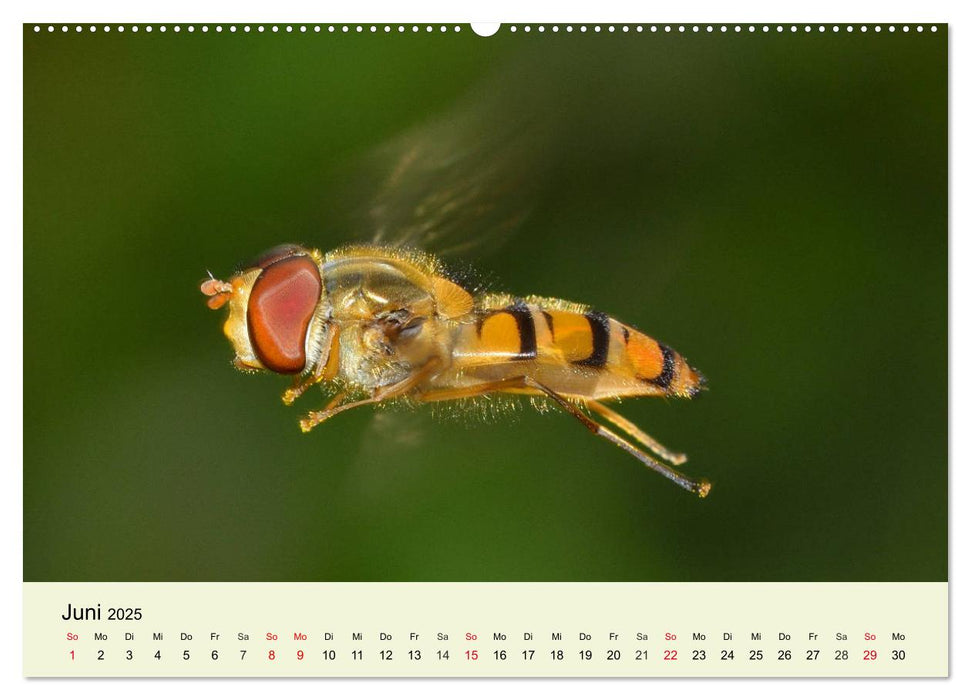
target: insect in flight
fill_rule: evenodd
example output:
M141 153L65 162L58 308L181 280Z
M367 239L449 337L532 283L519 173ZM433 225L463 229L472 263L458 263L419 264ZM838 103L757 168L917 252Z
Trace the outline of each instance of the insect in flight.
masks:
M245 371L264 370L294 377L282 400L289 405L315 384L329 385L337 392L324 408L306 414L299 423L305 432L349 409L401 400L414 404L455 401L496 394L518 394L549 399L598 436L624 449L650 468L702 498L709 494L710 481L688 477L675 468L688 458L668 449L607 405L610 400L638 396L693 397L705 386L705 380L678 352L602 312L558 299L473 292L448 275L440 259L422 250L462 251L487 229L509 231L522 220L529 184L543 181L543 160L536 154L557 151L549 144L568 137L560 114L553 123L536 119L531 133L519 121L500 129L505 114L521 115L530 91L515 96L516 112L504 109L498 97L494 104L465 105L441 121L411 132L390 146L376 164L378 189L365 208L367 221L353 227L372 231L370 242L323 252L293 244L271 249L224 281L211 276L200 285L211 309L230 308L223 330L236 350L235 365Z
M487 294L477 298L447 276L437 258L413 250L378 246L353 246L325 253L295 245L283 245L266 252L227 282L210 278L200 286L211 308L230 307L224 331L236 350L235 365L242 370L265 370L295 377L282 399L288 405L316 383L335 382L342 388L324 409L308 413L299 423L305 433L345 410L404 398L416 403L450 401L496 393L526 394L551 399L595 434L610 441L682 487L704 498L711 487L708 481L689 478L670 466L684 463L686 456L670 451L605 404L605 400L642 396L692 397L705 386L703 377L674 350L601 312L557 299ZM615 426L626 438L584 413L584 408Z

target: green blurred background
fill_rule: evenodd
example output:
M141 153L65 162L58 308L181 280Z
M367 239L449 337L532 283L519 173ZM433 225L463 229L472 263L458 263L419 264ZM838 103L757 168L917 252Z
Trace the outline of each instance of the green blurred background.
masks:
M37 33L24 28L24 575L26 580L753 580L947 580L947 35L938 33L606 33L460 33L194 32ZM295 421L323 400L314 394L288 409L278 400L287 380L234 372L220 314L209 312L197 287L208 269L226 276L237 262L285 240L328 249L343 243L341 186L347 166L385 141L511 79L525 86L534 110L549 95L551 119L570 123L550 146L548 180L514 239L490 256L468 260L499 290L564 297L591 304L675 346L708 376L711 390L694 401L628 400L621 410L663 442L691 455L685 470L715 483L705 502L683 492L557 412L523 411L495 422L438 421L426 413L350 412L304 437Z

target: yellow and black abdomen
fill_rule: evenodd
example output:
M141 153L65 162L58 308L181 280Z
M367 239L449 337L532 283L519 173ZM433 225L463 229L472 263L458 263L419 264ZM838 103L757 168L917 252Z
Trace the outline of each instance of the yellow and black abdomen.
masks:
M477 380L495 380L526 374L565 396L593 398L658 395L691 397L701 389L705 380L676 351L603 313L556 299L491 297L484 300L475 312L475 322L458 327L453 350L453 371Z

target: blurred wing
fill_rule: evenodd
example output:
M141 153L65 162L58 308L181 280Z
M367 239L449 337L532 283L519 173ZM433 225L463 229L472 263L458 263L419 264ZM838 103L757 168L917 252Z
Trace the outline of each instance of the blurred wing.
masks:
M523 153L515 148L517 137L488 131L488 124L476 129L477 115L467 115L457 120L444 119L408 133L379 152L377 170L386 173L366 211L364 227L374 242L427 249L443 255L464 254L480 245L501 242L516 229L526 216L535 195L533 183L525 177L529 168Z
M381 502L394 502L402 492L408 492L416 483L420 484L426 479L430 416L419 412L388 409L377 410L362 433L359 447L348 475L347 489L354 493L355 498Z
M398 136L369 154L352 171L344 200L363 203L351 212L347 230L360 240L388 245L412 247L447 256L467 253L500 244L514 232L534 206L550 162L543 147L543 130L534 112L518 104L506 81L493 79L477 87L476 92L436 118Z
M579 53L572 44L527 43L449 109L392 139L340 173L342 188L339 205L327 213L344 212L329 228L358 241L421 248L440 255L463 254L505 241L541 203L546 191L562 192L563 187L598 188L605 169L625 168L640 178L653 177L651 162L676 162L692 144L670 140L670 132L682 133L697 105L684 102L684 76L660 47L646 54L639 44L617 40L590 53Z

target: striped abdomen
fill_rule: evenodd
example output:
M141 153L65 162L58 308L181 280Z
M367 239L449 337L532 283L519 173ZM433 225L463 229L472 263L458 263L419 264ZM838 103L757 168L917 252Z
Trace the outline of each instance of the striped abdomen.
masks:
M569 396L593 398L651 395L693 396L701 389L705 380L674 350L602 313L557 300L532 299L501 299L476 311L476 322L458 327L453 354L454 370L478 380L528 374L557 392Z

